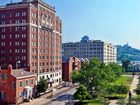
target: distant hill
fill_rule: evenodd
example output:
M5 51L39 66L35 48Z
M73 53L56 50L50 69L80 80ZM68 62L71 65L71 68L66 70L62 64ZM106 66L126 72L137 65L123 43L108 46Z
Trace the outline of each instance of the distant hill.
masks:
M118 61L122 61L123 59L127 59L133 61L140 61L140 50L135 48L133 48L127 44L126 44L122 46L121 45L117 45L117 59Z

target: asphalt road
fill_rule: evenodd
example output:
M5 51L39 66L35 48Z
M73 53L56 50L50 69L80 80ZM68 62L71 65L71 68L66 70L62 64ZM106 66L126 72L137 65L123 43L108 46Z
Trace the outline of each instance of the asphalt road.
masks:
M45 104L46 105L73 105L73 94L75 93L76 89L77 88L72 88L72 89L68 91L65 93L63 93L53 98L50 102Z

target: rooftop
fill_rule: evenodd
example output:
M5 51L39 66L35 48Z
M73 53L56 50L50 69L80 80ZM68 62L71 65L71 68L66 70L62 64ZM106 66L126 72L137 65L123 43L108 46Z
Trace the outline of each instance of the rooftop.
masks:
M35 76L35 74L31 72L27 71L24 69L13 69L12 71L12 75L17 78L21 78L26 77Z
M55 7L48 4L42 0L22 0L19 2L11 2L5 5L0 6L0 8L5 8L11 6L15 6L16 5L21 6L31 3L39 3L44 6L52 10L53 11L55 11Z

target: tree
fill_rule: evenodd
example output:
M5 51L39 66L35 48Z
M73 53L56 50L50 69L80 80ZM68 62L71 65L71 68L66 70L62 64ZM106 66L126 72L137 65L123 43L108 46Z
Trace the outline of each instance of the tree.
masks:
M75 83L79 82L80 81L81 73L77 71L73 71L72 76L72 82Z
M81 70L77 72L73 72L72 76L73 82L77 82L84 85L87 89L89 93L93 96L95 96L97 92L98 93L105 92L104 90L107 88L107 84L114 81L117 78L122 74L123 69L118 65L114 63L110 64L107 65L95 58L91 59L93 60L90 60L89 64L85 64Z
M47 88L48 88L48 84L46 79L45 78L41 78L37 85L37 93L39 93L39 94L43 92L46 92Z
M80 100L80 101L85 100L91 99L91 96L87 91L86 87L84 85L80 85L80 86L77 90L74 95L74 98Z
M121 66L115 63L109 63L108 65L112 70L115 74L116 77L120 77L123 73L124 71Z
M130 60L124 59L126 60L122 60L122 67L126 70L124 71L128 71L130 63Z

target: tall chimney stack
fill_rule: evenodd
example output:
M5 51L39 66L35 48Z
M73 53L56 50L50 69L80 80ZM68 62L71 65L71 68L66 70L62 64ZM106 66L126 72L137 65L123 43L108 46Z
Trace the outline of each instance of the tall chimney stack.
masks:
M8 69L10 73L11 75L12 73L12 65L10 64L8 65Z

